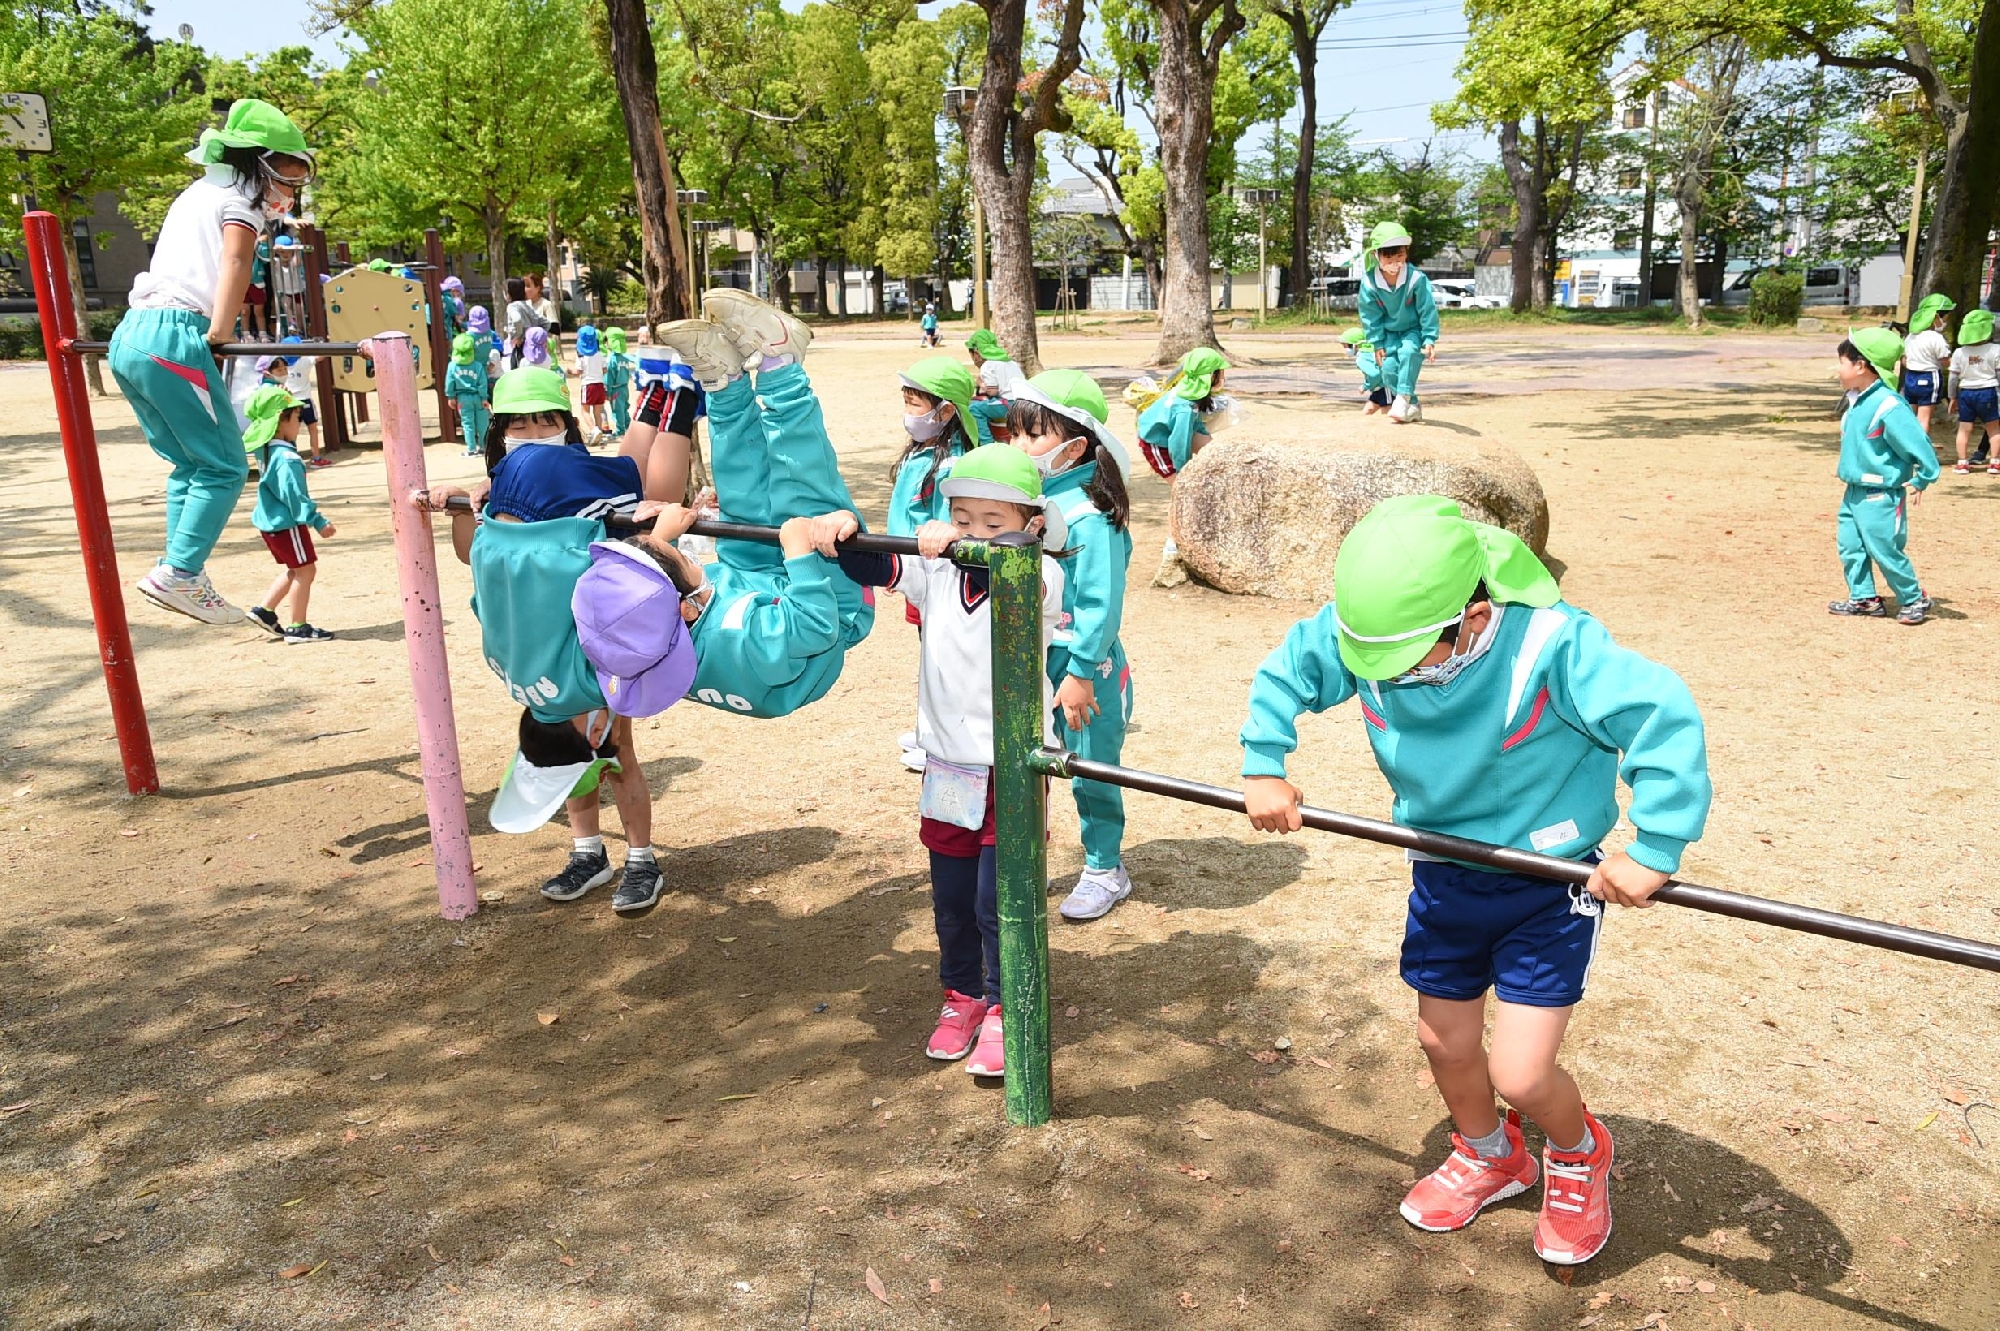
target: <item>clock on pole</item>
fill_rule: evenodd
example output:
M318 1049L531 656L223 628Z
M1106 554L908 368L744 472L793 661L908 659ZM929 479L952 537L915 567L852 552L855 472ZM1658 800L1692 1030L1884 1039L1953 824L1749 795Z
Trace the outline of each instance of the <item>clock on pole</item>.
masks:
M0 93L0 148L12 148L21 152L47 153L54 150L46 101L42 95L35 93Z

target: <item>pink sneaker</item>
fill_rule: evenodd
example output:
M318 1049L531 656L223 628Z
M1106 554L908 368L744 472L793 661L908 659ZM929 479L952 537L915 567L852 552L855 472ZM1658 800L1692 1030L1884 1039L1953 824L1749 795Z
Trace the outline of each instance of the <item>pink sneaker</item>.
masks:
M982 1019L988 1010L987 1004L957 991L947 989L938 1022L926 1045L926 1055L933 1059L952 1061L964 1057L973 1047Z
M1503 1160L1482 1159L1455 1130L1452 1135L1453 1152L1444 1163L1414 1186L1399 1207L1400 1213L1411 1225L1430 1232L1454 1231L1470 1225L1484 1207L1524 1192L1536 1183L1539 1173L1534 1157L1526 1148L1517 1111L1508 1110L1504 1123L1510 1154Z
M1613 1138L1606 1127L1586 1110L1584 1115L1594 1144L1589 1154L1562 1152L1549 1147L1544 1152L1546 1179L1544 1198L1533 1241L1534 1250L1544 1261L1558 1265L1578 1265L1589 1261L1603 1249L1613 1231L1609 1197L1610 1173L1614 1158Z
M1002 1009L998 1004L986 1009L979 1030L978 1041L966 1065L966 1071L973 1076L1004 1077L1004 1047Z

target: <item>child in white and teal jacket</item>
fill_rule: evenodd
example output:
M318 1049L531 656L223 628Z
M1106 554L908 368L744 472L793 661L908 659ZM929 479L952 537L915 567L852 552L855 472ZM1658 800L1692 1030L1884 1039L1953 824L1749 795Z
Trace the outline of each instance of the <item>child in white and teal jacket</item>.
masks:
M251 521L281 569L262 602L246 611L246 618L270 634L292 644L328 641L335 635L310 625L307 616L318 563L312 536L332 537L336 530L309 495L305 466L296 449L304 405L282 385L268 384L256 390L245 407L249 421L244 444L259 456L260 479ZM289 600L288 617L281 621L276 611Z
M1400 1208L1410 1223L1431 1231L1463 1228L1484 1205L1532 1186L1539 1173L1514 1116L1497 1116L1494 1091L1545 1129L1548 1184L1534 1246L1543 1259L1565 1265L1589 1260L1609 1237L1610 1136L1555 1061L1571 1007L1580 1000L1601 925L1600 899L1641 906L1678 870L1685 847L1702 834L1711 797L1702 720L1686 687L1672 671L1616 645L1597 620L1562 602L1554 581L1529 549L1508 532L1464 519L1453 500L1420 494L1381 502L1346 537L1335 560L1335 602L1293 629L1257 672L1242 733L1247 813L1260 830L1297 831L1301 793L1283 778L1299 715L1355 700L1378 765L1392 788L1396 823L1595 864L1586 888L1415 856L1401 975L1418 992L1419 1036L1455 1126L1453 1158L1414 1188ZM1618 823L1618 779L1630 786L1634 841L1600 860L1599 845ZM1487 989L1499 999L1490 1054L1482 1044Z
M1126 482L1131 463L1124 447L1104 424L1109 412L1102 390L1088 375L1073 369L1050 370L1013 387L1007 421L1012 440L1031 456L1044 477L1043 494L1058 507L1066 525L1069 554L1065 560L1064 617L1048 657L1047 674L1056 688L1058 735L1064 745L1083 758L1117 764L1134 705L1131 672L1119 636L1128 569L1133 549ZM1057 909L1065 918L1078 922L1102 917L1131 892L1131 880L1121 861L1125 817L1121 790L1095 782L1075 781L1073 785L1086 863L1076 885Z
M1934 447L1910 406L1895 388L1895 366L1903 352L1902 338L1887 328L1853 329L1837 350L1836 371L1843 388L1859 395L1842 417L1838 478L1846 484L1837 519L1837 547L1849 589L1849 598L1828 603L1830 614L1879 618L1887 613L1878 595L1871 564L1878 565L1898 600L1897 622L1908 625L1922 624L1931 605L1907 553L1909 488L1920 493L1939 478L1940 470Z
M1370 236L1365 267L1357 297L1361 325L1382 376L1382 384L1393 396L1388 413L1392 421L1404 424L1422 419L1415 386L1424 361L1433 357L1441 328L1429 278L1407 262L1411 236L1399 222L1377 224Z

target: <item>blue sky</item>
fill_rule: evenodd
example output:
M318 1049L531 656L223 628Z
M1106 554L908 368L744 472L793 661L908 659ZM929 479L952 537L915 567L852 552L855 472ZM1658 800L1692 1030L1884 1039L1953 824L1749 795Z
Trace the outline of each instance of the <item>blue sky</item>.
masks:
M1358 140L1405 140L1387 145L1398 151L1413 150L1434 133L1429 120L1430 103L1450 97L1465 24L1459 0L1355 0L1328 26L1318 67L1322 124L1348 114L1351 135ZM304 29L311 14L304 0L153 0L152 29L169 37L181 23L191 24L200 45L233 58L290 44L310 44L328 61L338 60L337 33L314 39ZM1437 136L1437 144L1482 157L1492 157L1492 136L1482 131ZM1299 113L1294 109L1287 126L1296 130Z

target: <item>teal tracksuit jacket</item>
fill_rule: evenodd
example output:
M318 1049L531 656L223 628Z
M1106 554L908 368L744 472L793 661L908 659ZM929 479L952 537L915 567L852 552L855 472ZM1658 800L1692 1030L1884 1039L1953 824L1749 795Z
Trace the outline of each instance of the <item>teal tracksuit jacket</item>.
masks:
M1196 405L1172 392L1168 392L1149 405L1137 418L1137 433L1149 462L1158 472L1169 477L1186 467L1198 444L1205 445L1209 437L1205 422Z
M294 444L274 439L264 448L256 502L252 514L253 525L261 532L277 533L301 526L309 526L321 532L329 525L308 492L305 468Z
M1074 553L1064 560L1063 612L1046 665L1051 686L1059 686L1066 675L1092 679L1099 711L1082 731L1070 731L1060 710L1054 716L1058 742L1084 759L1118 763L1134 703L1130 669L1118 635L1133 541L1129 531L1115 528L1084 491L1099 464L1091 462L1048 479L1043 490L1060 504L1068 527L1067 545ZM1073 781L1087 868L1109 870L1120 865L1125 816L1121 789L1093 781Z
M1379 285L1379 269L1370 269L1361 280L1357 300L1361 325L1368 343L1384 352L1380 384L1394 395L1416 399L1416 383L1423 364L1422 348L1437 343L1441 327L1428 277L1410 264L1400 284L1392 289Z
M449 362L445 379L445 394L453 400L459 413L463 441L467 452L478 452L484 449L490 424L490 411L488 405L491 389L486 360L478 356L476 348L474 358L470 363Z
M529 523L489 520L479 524L469 553L474 586L473 609L482 629L482 655L515 700L541 721L562 721L606 706L594 671L582 652L571 603L577 582L590 565L589 543L605 538L605 525L597 519L567 517Z
M721 710L762 718L785 716L823 696L839 677L846 650L866 638L874 620L873 594L841 574L836 563L814 553L787 560L776 546L725 539L717 543L717 560L704 568L716 591L691 631L698 665L688 697ZM824 426L821 409L803 367L793 364L735 380L709 395L710 461L722 521L780 526L786 519L855 509Z
M1684 848L1701 835L1712 796L1702 720L1688 689L1673 671L1616 645L1599 621L1561 601L1550 609L1504 605L1491 648L1446 686L1392 685L1358 680L1339 660L1333 605L1295 626L1259 669L1251 690L1248 719L1240 732L1245 777L1284 776L1287 755L1297 747L1296 718L1356 698L1377 762L1395 794L1391 817L1399 824L1577 860L1590 854L1619 821L1616 784L1621 776L1631 789L1630 818L1638 833L1626 853L1657 873L1677 872Z
M939 488L939 482L949 473L951 460L963 455L962 435L954 430L950 455L940 464L929 449L912 455L898 465L893 481L886 519L887 535L910 536L926 522L950 519L950 505Z
M1878 566L1900 604L1907 606L1922 596L1920 581L1905 548L1908 533L1906 488L1927 489L1941 474L1935 450L1913 411L1900 395L1880 380L1862 392L1842 418L1840 456L1836 475L1847 484L1837 518L1837 548L1852 598L1867 599L1878 595L1871 565Z

